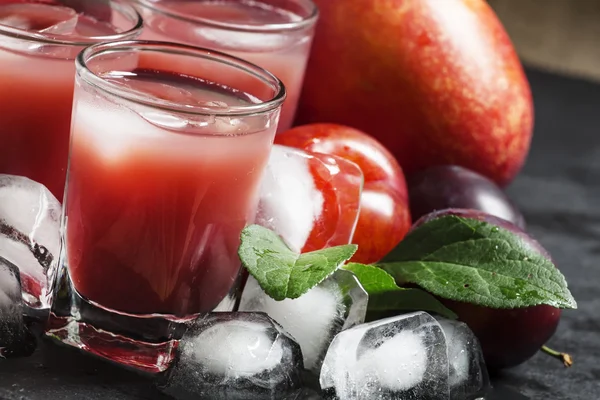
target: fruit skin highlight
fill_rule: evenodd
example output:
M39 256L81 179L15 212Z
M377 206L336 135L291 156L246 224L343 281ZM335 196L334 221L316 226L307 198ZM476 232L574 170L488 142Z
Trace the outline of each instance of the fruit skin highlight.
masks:
M375 139L363 132L346 126L331 124L312 124L297 127L277 135L274 143L297 148L310 152L330 154L352 161L362 169L365 181L361 198L361 209L353 241L359 248L351 261L368 264L379 261L397 245L410 229L411 221L406 183L403 171L389 151Z
M408 183L411 214L415 220L428 213L438 210L450 208L476 209L506 220L513 223L522 229L525 229L525 220L521 213L499 186L487 178L475 172L459 166L445 165L443 166L433 166L408 177L407 182Z
M373 135L394 154L407 175L433 165L450 164L461 165L487 176L502 186L508 184L522 167L530 146L533 124L533 109L531 91L520 61L506 32L493 11L484 0L388 0L384 1L362 0L333 1L329 0L315 0L320 10L320 17L306 75L296 124L324 122L348 125Z
M471 304L438 298L444 305L456 313L461 321L465 322L479 339L487 366L491 370L497 370L516 366L530 359L555 333L561 316L561 310L547 305L515 309L492 309ZM550 254L534 239L517 226L503 219L476 210L460 209L447 209L428 214L416 221L412 228L417 227L431 220L448 215L452 215L484 221L510 231L522 239L524 244L532 248L546 258L552 261Z
M465 322L477 336L481 344L486 364L490 370L496 370L513 367L521 364L535 355L540 349L555 333L561 316L561 310L547 305L518 309L491 309L464 303L440 299L444 305L456 313L461 321Z

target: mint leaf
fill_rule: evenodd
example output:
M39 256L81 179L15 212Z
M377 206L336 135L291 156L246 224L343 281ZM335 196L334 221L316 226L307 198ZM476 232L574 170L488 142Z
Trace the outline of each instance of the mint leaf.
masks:
M397 285L393 277L385 271L375 266L356 263L350 263L341 267L354 273L359 280L364 289L371 295L401 290Z
M348 245L332 247L303 254L298 254L292 251L278 235L272 231L259 225L252 225L245 228L241 234L241 242L238 253L243 265L257 281L266 294L276 300L282 300L287 298L294 299L299 297L331 275L338 267L353 256L357 249L357 245Z
M377 311L397 311L404 310L417 311L415 310L434 312L451 319L457 318L456 314L449 310L432 295L423 290L414 288L401 288L396 285L394 278L385 271L375 266L356 263L350 263L342 267L343 268L354 273L369 296L368 309L370 312Z
M492 308L516 308L534 306L544 304L560 308L577 308L576 303L569 290L566 280L553 263L533 249L525 239L507 230L483 221L455 216L447 215L428 222L411 231L386 259L379 266L391 274L398 283L413 283L435 295L444 298Z

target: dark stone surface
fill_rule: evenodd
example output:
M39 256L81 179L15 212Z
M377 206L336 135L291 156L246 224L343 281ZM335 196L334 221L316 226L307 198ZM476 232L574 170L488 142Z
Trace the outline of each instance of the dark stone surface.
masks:
M565 275L580 308L564 312L557 333L550 342L549 346L571 354L575 362L572 368L564 369L553 359L543 354L538 354L526 364L504 373L498 379L535 400L583 400L600 399L600 163L600 85L531 71L528 75L533 89L536 108L536 129L531 151L527 164L522 173L508 189L509 194L521 209L527 220L529 230L551 253L557 265Z
M502 373L494 382L499 391L491 400L520 400L519 392L531 400L594 400L600 398L600 233L600 85L560 77L536 71L528 71L536 102L536 131L531 153L523 172L507 191L523 211L530 231L551 253L568 280L573 293L579 304L579 310L565 312L557 333L548 345L572 354L575 363L571 369L565 369L557 360L540 353L522 366ZM106 363L79 354L72 350L44 344L32 358L0 362L0 399L42 400L109 399L116 400L169 399L154 390L150 381L129 372L120 370Z
M104 361L83 355L71 348L59 346L43 341L33 357L0 362L0 400L93 400L100 399L123 400L161 400L170 398L159 393L155 390L150 380L128 371L123 371Z

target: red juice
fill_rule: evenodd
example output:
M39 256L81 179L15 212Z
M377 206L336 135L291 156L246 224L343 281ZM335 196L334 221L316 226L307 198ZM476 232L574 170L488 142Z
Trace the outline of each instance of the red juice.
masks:
M90 16L83 15L70 8L61 6L55 3L44 4L8 1L0 4L0 121L0 173L26 176L43 184L60 200L63 196L67 165L75 67L73 58L84 47L77 42L93 42L95 37L118 34L121 30L116 26L128 24L133 30L123 33L123 37L133 38L139 33L139 29L133 29L137 20L128 21L128 17L114 10L109 21L116 23L101 22ZM129 7L129 13L139 18L133 9ZM21 38L14 37L17 32Z
M240 263L237 252L241 230L254 219L258 198L259 183L266 165L277 124L264 124L264 117L240 118L210 115L191 120L148 107L127 105L104 98L96 90L77 85L73 113L72 139L66 201L66 260L73 285L80 295L106 308L133 314L172 314L180 317L212 310L228 293L239 273ZM161 71L136 69L123 74L112 72L102 76L105 81L154 99L191 107L205 104L216 109L257 104L259 100L250 95L212 82Z

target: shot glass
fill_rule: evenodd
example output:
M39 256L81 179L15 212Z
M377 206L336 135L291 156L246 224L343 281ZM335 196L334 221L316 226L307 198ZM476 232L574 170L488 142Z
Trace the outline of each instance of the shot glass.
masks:
M145 28L141 38L152 40L164 40L204 47L224 52L249 61L266 69L282 80L286 87L288 95L283 107L278 132L285 131L292 126L301 92L306 66L318 16L318 10L312 0L259 0L255 1L235 0L218 1L208 0L187 1L177 0L132 0L145 21Z
M62 224L63 242L47 334L65 343L117 362L149 372L162 372L170 363L180 326L185 321L211 311L232 311L237 300L243 275L237 252L242 229L254 220L259 196L259 185L270 154L285 93L284 85L269 72L240 59L210 50L165 42L119 41L90 46L77 57L71 145Z
M82 49L90 44L112 40L137 39L142 27L142 19L133 6L118 1L100 0L57 0L48 4L37 1L5 0L0 3L0 141L0 173L25 176L46 186L59 201L63 196L68 155L70 123L73 95L74 59Z

